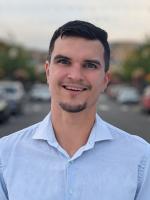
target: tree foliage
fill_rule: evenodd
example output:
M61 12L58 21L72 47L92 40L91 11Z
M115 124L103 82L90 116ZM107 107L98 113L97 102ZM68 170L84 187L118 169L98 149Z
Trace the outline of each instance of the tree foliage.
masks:
M140 70L144 72L146 74L150 73L150 39L147 39L143 44L139 45L139 47L132 52L125 61L123 65L123 74L125 79L130 81L135 71Z
M3 72L1 76L5 76L4 77L9 79L13 79L17 71L18 70L22 69L22 73L23 71L25 75L26 73L26 78L30 78L31 76L33 79L33 71L32 67L34 67L30 64L31 58L31 57L27 50L26 51L23 47L12 44L8 44L4 42L0 42L0 72Z

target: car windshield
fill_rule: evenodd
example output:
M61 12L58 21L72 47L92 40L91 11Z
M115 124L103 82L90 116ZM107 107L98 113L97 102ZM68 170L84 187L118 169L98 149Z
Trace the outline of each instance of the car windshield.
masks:
M16 93L16 89L14 88L5 88L5 92L11 94L12 94Z

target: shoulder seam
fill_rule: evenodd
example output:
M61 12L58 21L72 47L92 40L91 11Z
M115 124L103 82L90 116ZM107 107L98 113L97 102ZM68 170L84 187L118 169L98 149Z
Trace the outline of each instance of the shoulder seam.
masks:
M150 164L150 160L148 163L148 157L149 159L148 152L150 152L150 145L147 145L147 152L145 153L147 153L141 161L141 162L138 167L138 185L137 189L139 190L141 188L144 178L146 165Z

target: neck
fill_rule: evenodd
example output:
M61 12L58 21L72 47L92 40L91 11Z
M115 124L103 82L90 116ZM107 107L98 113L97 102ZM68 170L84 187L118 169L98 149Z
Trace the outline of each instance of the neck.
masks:
M51 117L54 130L56 138L58 142L62 147L62 148L66 150L69 155L72 156L81 146L85 145L87 141L94 123L95 119L96 109L92 111L82 111L78 113L71 113L61 110L60 108L58 109L57 110L55 106L52 106L51 109Z

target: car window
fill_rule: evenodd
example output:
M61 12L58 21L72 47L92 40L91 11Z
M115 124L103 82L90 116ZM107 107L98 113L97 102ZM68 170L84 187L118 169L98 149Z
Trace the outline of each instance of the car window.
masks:
M5 92L7 93L11 93L12 94L16 93L16 89L14 88L5 88Z

